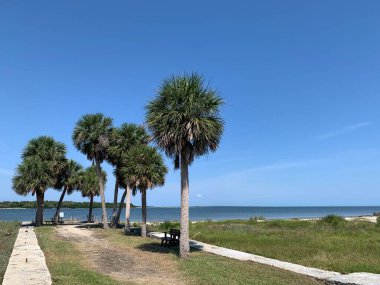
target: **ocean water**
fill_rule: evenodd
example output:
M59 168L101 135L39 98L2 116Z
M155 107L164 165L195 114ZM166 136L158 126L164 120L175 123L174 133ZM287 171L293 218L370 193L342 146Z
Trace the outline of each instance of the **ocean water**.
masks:
M329 214L334 214L342 216L348 216L371 215L375 212L380 212L380 206L344 207L245 207L223 206L214 206L210 207L190 207L190 220L194 221L209 220L242 219L248 219L251 217L262 216L266 219L308 218L316 218L325 216ZM180 219L180 208L172 207L148 207L147 212L147 220L150 222L173 221ZM34 220L35 214L35 209L0 209L0 220L7 221L29 221ZM84 208L74 209L68 209L64 208L63 210L65 219L74 219L85 220L89 210ZM131 221L141 221L141 208L131 208ZM55 209L44 209L44 216L45 220L51 219L55 213ZM93 210L94 217L99 220L101 219L101 209L97 208ZM107 209L108 216L112 215L112 209ZM120 219L123 220L125 211L124 208Z

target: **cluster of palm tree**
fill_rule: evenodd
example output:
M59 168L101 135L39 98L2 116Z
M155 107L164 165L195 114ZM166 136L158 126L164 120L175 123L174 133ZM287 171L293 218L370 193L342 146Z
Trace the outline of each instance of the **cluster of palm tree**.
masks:
M148 145L152 142L169 157L173 160L175 169L180 169L181 181L180 258L186 258L189 254L189 180L188 169L195 158L214 151L218 148L225 124L220 116L220 108L223 102L217 91L206 84L202 76L195 74L186 74L165 79L159 88L156 96L146 107L146 125L150 134L141 126L126 123L118 127L113 127L112 119L99 113L84 115L76 124L72 137L75 147L91 161L93 166L83 171L78 164L65 158L66 151L64 145L49 137L40 137L29 142L22 155L23 162L18 166L13 182L13 188L18 194L36 193L38 205L35 224L42 225L43 195L47 188L63 189L56 216L64 196L78 189L92 201L94 196L99 194L101 198L103 228L108 228L104 189L106 177L101 165L105 160L114 167L115 182L113 216L110 223L114 228L118 225L122 208L126 199L126 215L125 230L130 231L130 197L140 191L142 208L142 236L146 237L146 190L164 185L167 169L160 154L155 147ZM119 188L125 189L118 204ZM90 206L89 219L92 215Z
M126 209L126 217L125 230L130 231L130 206L131 194L136 194L138 189L142 194L143 225L146 223L146 204L144 202L146 190L154 187L163 185L167 171L162 158L157 149L148 145L150 137L144 128L135 124L125 123L118 128L112 126L112 119L99 113L85 115L78 121L74 129L72 139L77 149L87 156L88 159L92 161L97 175L99 186L99 194L101 198L102 210L102 220L103 228L108 229L108 223L104 191L104 180L101 174L102 169L101 165L105 160L114 166L115 181L114 202L113 213L111 222L111 226L116 227L119 222L121 210L124 204L125 197L127 198ZM117 206L119 187L125 189L118 207ZM142 231L142 236L145 236L146 232ZM148 164L145 160L150 159Z

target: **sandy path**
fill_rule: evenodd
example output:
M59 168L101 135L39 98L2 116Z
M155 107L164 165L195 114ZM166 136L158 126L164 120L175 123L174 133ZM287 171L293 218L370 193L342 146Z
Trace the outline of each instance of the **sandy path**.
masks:
M70 242L74 243L86 258L85 262L90 267L101 273L111 276L120 281L126 281L138 284L146 283L155 284L186 284L179 272L170 256L157 252L145 251L141 249L131 247L125 248L118 247L112 244L101 236L101 234L97 234L97 230L89 229L66 225L64 226L58 226L56 230L58 237Z

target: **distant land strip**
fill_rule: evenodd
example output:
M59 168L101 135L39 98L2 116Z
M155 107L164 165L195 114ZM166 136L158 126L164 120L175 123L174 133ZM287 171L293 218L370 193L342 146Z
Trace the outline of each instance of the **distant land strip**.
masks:
M0 202L0 209L9 208L31 208L35 209L36 207L36 201L4 201ZM88 208L89 206L89 202L81 202L67 201L63 201L61 208ZM44 204L44 208L47 209L52 208L56 208L58 203L58 201L45 201ZM101 208L101 203L99 202L93 202L93 208ZM106 203L106 207L108 208L112 208L113 207L113 203ZM135 207L136 206L131 203L131 207Z

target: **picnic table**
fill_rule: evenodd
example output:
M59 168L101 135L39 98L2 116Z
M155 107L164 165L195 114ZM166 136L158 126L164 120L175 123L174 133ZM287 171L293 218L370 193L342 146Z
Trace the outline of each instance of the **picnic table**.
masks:
M161 238L161 246L165 245L166 246L179 246L180 230L176 229L170 229L168 232L164 232L164 237Z

